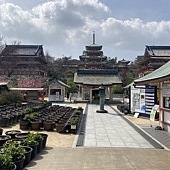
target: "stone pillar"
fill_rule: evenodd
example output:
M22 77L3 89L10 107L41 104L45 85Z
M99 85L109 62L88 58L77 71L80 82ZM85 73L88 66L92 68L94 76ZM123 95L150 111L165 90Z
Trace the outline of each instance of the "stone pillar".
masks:
M82 86L82 100L86 100L85 99L84 86L83 88Z
M109 87L110 93L110 100L113 100L112 91L112 87L113 86Z

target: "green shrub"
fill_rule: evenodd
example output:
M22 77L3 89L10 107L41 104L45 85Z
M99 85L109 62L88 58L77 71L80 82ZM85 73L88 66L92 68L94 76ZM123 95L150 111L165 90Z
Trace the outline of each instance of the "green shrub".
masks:
M0 105L10 104L19 102L23 101L23 95L18 91L4 91L6 92L2 92L0 95Z

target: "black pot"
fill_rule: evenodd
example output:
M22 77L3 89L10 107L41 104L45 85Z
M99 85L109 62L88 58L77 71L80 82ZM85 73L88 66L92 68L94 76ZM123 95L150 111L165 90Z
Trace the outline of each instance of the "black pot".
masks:
M18 139L26 139L27 138L29 133L27 132L25 133L19 133L14 136Z
M32 121L30 122L31 126L31 129L34 130L40 130L41 126L41 122L39 121Z
M16 170L17 168L17 167L14 163L12 166L12 170Z
M37 141L38 143L37 149L37 153L40 153L42 149L43 142L44 138L40 139L42 140Z
M47 138L48 138L48 134L42 133L39 134L43 137L42 148L43 150L46 146Z
M18 139L14 138L16 139L11 139L6 141L7 145L9 142L10 141L14 141L18 143L20 145L22 145L24 143L24 139Z
M53 131L54 129L54 127L55 123L53 122L44 122L43 124L44 130L49 131Z
M22 159L18 161L14 162L14 163L16 166L16 170L23 170L24 165L25 155L24 155Z
M0 120L0 126L3 127L8 127L9 125L9 121L10 121L9 117L1 117Z
M6 142L7 141L12 138L8 135L0 135L0 146L3 146L4 142L5 144Z
M56 131L60 133L65 133L66 132L66 128L65 123L58 123L54 126L56 127Z
M37 154L38 142L34 145L30 145L29 147L31 147L33 149L31 155L31 160L34 159Z
M11 139L15 139L16 138L15 135L19 133L21 133L21 131L17 130L8 130L10 131L6 131L5 134L11 136Z
M27 120L23 121L25 120L21 121L20 122L20 129L23 130L28 130L29 128L30 122Z
M27 146L22 146L26 151L25 155L24 166L23 164L24 167L28 165L28 164L31 160L31 156L33 149L31 147Z

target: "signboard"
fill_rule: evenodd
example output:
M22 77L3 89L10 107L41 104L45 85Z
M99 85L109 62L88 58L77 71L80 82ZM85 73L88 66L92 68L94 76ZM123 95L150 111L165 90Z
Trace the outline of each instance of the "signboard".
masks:
M131 87L131 112L134 113L136 112L141 113L145 113L145 91L144 87L146 86L142 86L143 89L139 88L134 88L132 85Z
M157 94L157 90L156 86L147 86L145 90L145 100L146 110L146 114L150 114L152 110L152 109L154 106L156 102Z

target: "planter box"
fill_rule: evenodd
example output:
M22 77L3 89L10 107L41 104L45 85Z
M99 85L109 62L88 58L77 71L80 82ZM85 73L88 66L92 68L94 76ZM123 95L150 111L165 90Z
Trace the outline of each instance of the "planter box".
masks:
M7 117L1 117L0 120L0 126L3 127L8 127L9 125L10 119Z
M65 124L56 123L55 128L56 126L56 131L60 133L65 133L66 132L66 128Z
M32 131L33 130L40 130L41 126L41 122L37 121L33 122L35 121L31 121L30 123Z

